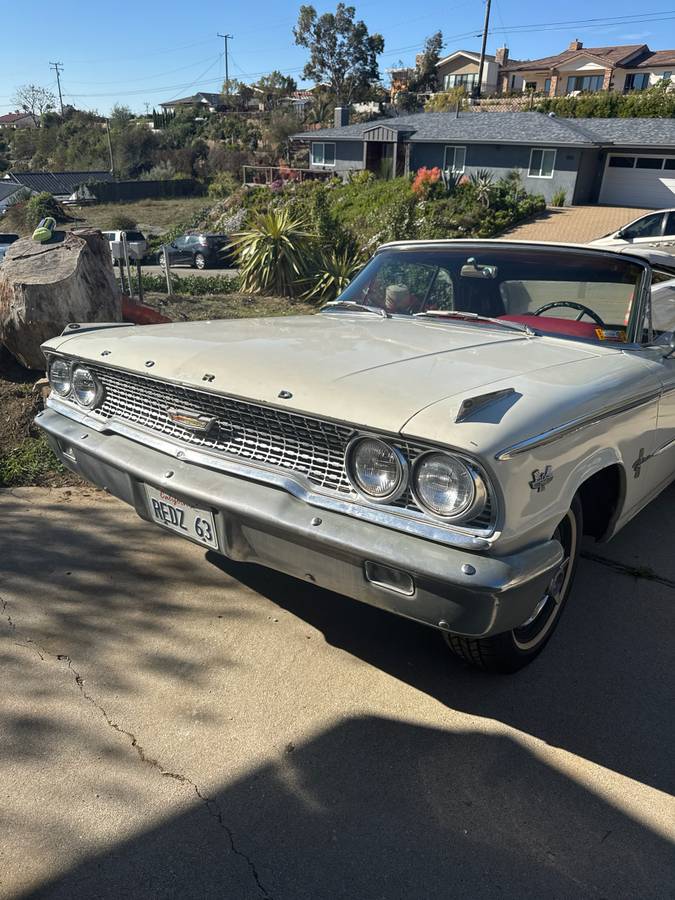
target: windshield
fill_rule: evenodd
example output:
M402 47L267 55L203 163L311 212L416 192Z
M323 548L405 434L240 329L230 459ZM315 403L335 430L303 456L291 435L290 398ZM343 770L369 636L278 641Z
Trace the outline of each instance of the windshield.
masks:
M338 299L382 308L393 315L452 312L447 321L461 321L461 313L525 325L537 331L586 340L624 342L628 340L644 267L632 260L620 256L558 248L525 247L497 243L488 245L459 244L415 249L393 248L376 254Z

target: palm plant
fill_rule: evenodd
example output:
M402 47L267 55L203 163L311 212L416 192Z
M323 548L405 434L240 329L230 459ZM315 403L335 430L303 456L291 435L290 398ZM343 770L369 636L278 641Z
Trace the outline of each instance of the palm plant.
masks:
M293 218L286 208L272 210L257 217L249 229L237 233L232 236L231 245L238 262L242 290L257 293L273 293L279 296L294 296L305 271L305 265L309 252L310 236L301 221Z
M362 267L364 261L360 254L354 252L353 248L347 247L340 249L333 247L323 249L315 263L316 273L310 282L310 288L306 295L307 299L320 301L324 303L336 299L345 289Z
M473 186L475 191L476 199L487 209L490 205L492 197L493 185L493 175L488 169L480 169L470 175L470 182Z

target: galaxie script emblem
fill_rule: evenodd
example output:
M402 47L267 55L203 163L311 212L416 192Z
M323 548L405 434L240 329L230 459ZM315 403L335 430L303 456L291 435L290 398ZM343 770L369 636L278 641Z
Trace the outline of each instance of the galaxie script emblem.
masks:
M167 412L167 416L172 422L192 432L203 434L208 434L211 430L216 422L216 418L212 416L204 415L194 411L171 408Z
M546 486L552 482L553 478L553 471L551 466L548 465L542 470L537 469L532 472L532 479L529 483L531 489L539 493L545 490Z

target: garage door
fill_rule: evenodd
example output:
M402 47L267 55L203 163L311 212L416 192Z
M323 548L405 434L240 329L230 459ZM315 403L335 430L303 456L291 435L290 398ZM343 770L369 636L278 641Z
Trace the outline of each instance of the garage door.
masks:
M675 206L675 157L642 156L622 154L611 154L608 159L603 179L599 201L604 204L645 208L662 208Z

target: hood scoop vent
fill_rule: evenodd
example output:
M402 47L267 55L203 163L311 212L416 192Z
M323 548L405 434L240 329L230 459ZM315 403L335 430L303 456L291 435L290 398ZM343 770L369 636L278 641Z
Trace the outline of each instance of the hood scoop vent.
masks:
M512 400L504 409L501 415L516 402L521 395L516 392L514 388L510 387L502 390L479 394L473 397L464 399L459 408L455 421L457 424L474 418L477 413L484 410L488 407L510 397ZM500 420L502 416L500 415L496 421Z

